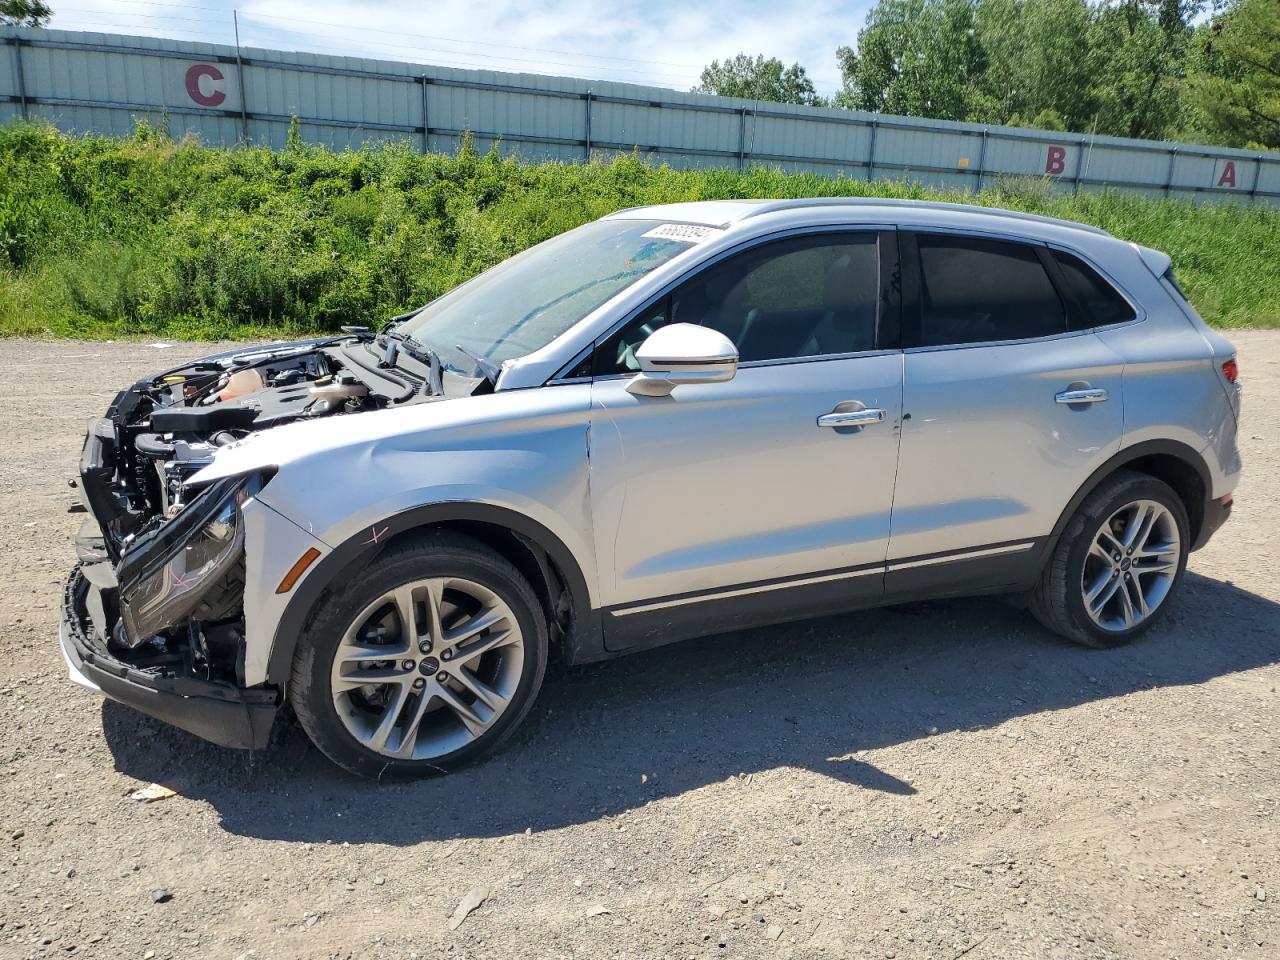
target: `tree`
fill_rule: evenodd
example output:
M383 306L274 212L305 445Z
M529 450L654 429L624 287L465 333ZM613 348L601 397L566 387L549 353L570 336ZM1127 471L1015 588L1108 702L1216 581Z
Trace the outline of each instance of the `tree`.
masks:
M985 67L977 82L978 91L969 119L996 123L1064 130L1085 128L1096 113L1088 60L1081 52L1086 49L1091 11L1084 0L977 0L975 19L978 41L983 51Z
M44 26L52 16L52 10L41 0L0 0L0 24L34 27Z
M972 105L975 79L983 70L983 55L975 30L974 5L968 0L882 0L868 15L865 27L858 33L856 49L845 46L837 49L837 59L842 73L843 87L835 99L836 105L848 108L954 120L967 119Z
M836 52L845 84L835 100L839 106L938 118L1113 134L1130 137L1161 138L1186 127L1185 87L1192 21L1212 0L878 0L858 35L856 48L842 47ZM1278 0L1248 0L1275 4Z
M1191 31L1188 21L1204 7L1200 0L1122 0L1097 10L1091 30L1088 53L1090 69L1099 105L1093 126L1098 132L1137 138L1163 138L1180 124L1180 96L1184 90L1184 68Z
M1212 139L1229 146L1280 149L1280 0L1239 0L1200 32L1202 69L1191 76L1190 85L1199 127Z
M751 57L743 52L722 62L715 60L702 71L699 84L692 88L692 92L784 103L820 106L827 104L825 98L818 96L814 86L804 67L797 62L786 68L778 58L766 58L762 55Z

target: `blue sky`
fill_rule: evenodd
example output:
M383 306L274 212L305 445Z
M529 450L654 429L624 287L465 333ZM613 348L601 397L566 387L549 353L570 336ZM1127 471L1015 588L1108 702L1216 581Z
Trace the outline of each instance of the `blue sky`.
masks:
M802 8L783 2L732 3L727 0L564 0L555 4L536 0L462 0L346 2L342 0L164 0L48 0L55 12L51 27L231 43L233 9L239 9L241 42L246 45L523 72L547 73L635 82L684 89L696 83L703 64L745 50L805 64L821 93L831 93L841 84L834 54L836 46L853 43L871 3L864 1L812 0Z

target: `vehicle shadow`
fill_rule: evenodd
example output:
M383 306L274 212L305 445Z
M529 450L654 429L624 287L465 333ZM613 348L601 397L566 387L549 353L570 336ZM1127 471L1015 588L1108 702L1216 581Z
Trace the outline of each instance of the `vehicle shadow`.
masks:
M255 756L217 748L115 704L103 705L104 730L118 769L139 780L163 782L218 809L224 828L234 834L290 841L408 844L435 839L494 836L553 829L609 816L735 776L785 767L809 769L863 790L913 795L916 788L855 754L949 731L989 727L1014 718L1159 687L1195 684L1229 673L1280 662L1280 605L1222 582L1189 573L1181 598L1163 623L1136 644L1110 651L1089 650L1059 640L1037 626L1027 613L992 599L923 604L706 638L602 664L553 672L522 733L496 758L460 773L421 782L376 784L351 777L328 763L293 722L283 723L271 748Z

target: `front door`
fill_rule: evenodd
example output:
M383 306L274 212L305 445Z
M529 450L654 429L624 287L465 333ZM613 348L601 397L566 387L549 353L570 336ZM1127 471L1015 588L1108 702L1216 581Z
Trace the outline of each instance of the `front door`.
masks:
M688 634L856 605L881 595L900 428L902 354L880 346L896 336L896 291L882 291L880 253L897 253L893 234L848 232L779 239L736 254L708 268L650 306L599 346L592 395L590 455L590 486L601 591L607 609L606 642L614 649L660 642ZM712 325L733 340L741 353L738 374L729 382L679 385L669 397L636 396L626 391L636 348L647 334L669 321ZM859 411L862 425L849 426L847 413Z

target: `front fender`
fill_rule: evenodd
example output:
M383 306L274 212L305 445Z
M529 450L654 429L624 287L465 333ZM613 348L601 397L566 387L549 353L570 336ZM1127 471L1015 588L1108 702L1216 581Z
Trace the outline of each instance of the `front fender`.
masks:
M463 521L488 523L519 534L543 549L564 577L579 616L577 646L581 652L578 659L593 659L601 645L593 582L582 562L557 535L535 520L506 506L476 501L446 501L419 505L383 517L332 548L298 581L279 614L261 679L281 685L288 681L296 643L315 604L332 583L343 581L345 572L365 568L395 535L429 526Z

